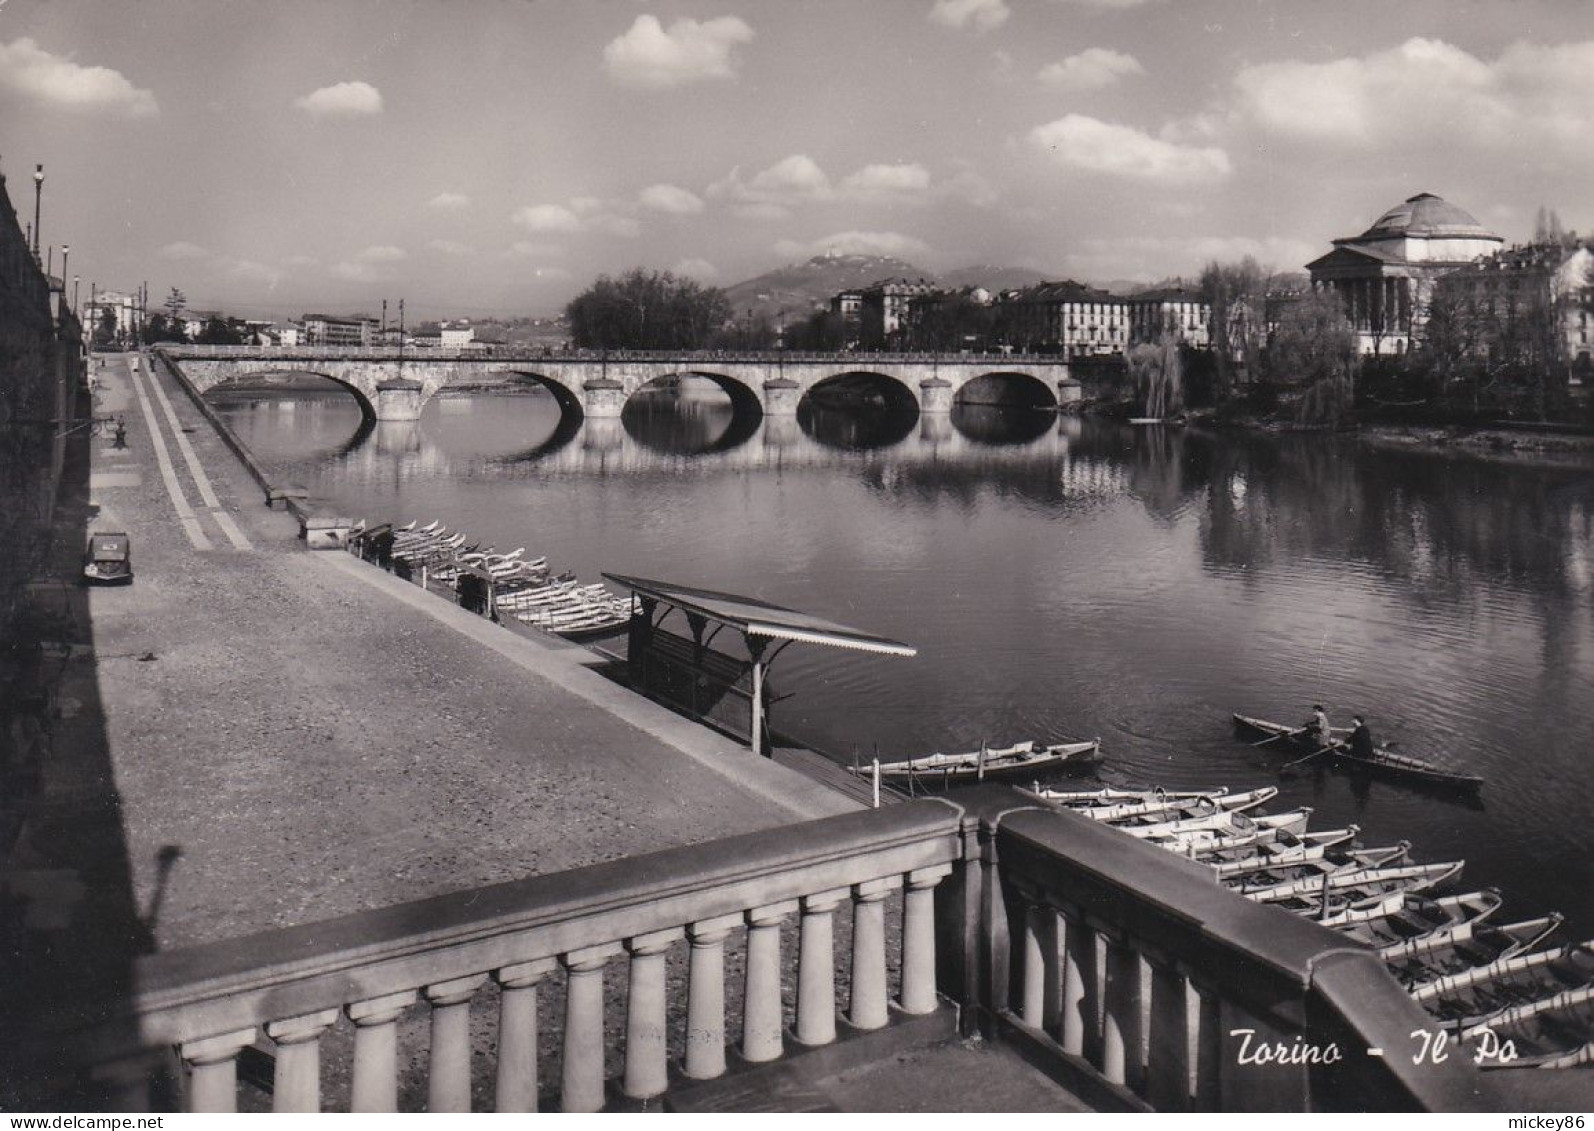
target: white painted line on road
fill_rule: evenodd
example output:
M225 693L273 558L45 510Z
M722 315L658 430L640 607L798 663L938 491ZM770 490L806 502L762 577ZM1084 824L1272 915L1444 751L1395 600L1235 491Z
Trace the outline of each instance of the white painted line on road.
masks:
M130 369L133 387L151 436L151 440L163 481L178 517L190 541L196 550L207 551L212 549L213 545L203 531L180 486L163 436L160 431L156 416L144 389L139 371L136 367Z
M181 423L152 365L149 375L149 381L173 432L174 437L206 506L210 508L211 517L216 521L235 549L247 552L254 548L230 515L223 509L208 477L182 428Z

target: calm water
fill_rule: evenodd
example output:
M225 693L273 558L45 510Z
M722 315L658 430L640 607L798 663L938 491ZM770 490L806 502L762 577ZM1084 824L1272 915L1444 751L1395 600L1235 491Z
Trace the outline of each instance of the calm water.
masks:
M1581 937L1594 934L1594 790L1594 471L1504 466L1431 453L1383 452L1315 437L1224 437L996 410L960 410L951 420L826 412L742 427L723 404L659 402L650 410L565 430L548 397L485 395L434 399L417 425L380 425L363 436L355 403L343 394L232 394L217 402L253 450L344 512L379 519L435 518L505 548L521 545L593 580L601 569L748 593L908 641L921 649L913 660L793 647L777 664L776 726L841 757L900 756L1045 736L1101 736L1107 782L1246 786L1273 782L1285 755L1250 749L1232 737L1231 710L1298 722L1320 698L1338 725L1355 709L1406 750L1488 777L1481 809L1326 773L1283 782L1282 801L1316 806L1315 829L1357 822L1371 845L1411 839L1421 860L1466 858L1469 886L1501 885L1511 919L1563 909Z

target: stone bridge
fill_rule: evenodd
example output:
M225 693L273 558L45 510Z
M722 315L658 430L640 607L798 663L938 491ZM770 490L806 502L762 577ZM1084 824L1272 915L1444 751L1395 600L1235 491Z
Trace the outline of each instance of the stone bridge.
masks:
M923 413L947 413L971 382L981 381L986 394L1038 407L1076 402L1082 393L1065 360L1055 356L756 352L647 352L543 351L502 347L468 350L378 348L169 346L159 349L201 392L246 377L297 372L327 378L350 390L368 417L378 420L414 420L437 391L455 385L473 386L535 382L547 387L567 416L617 417L629 398L655 381L689 375L710 379L728 394L739 414L754 408L767 417L794 415L801 400L818 386L845 378L869 381L889 400L913 401Z

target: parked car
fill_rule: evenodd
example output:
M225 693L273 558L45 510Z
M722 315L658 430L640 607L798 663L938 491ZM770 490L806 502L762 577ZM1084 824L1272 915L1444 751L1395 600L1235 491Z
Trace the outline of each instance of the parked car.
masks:
M122 532L98 532L90 535L85 555L84 576L89 582L117 583L122 584L131 583L133 576L131 565L129 536Z

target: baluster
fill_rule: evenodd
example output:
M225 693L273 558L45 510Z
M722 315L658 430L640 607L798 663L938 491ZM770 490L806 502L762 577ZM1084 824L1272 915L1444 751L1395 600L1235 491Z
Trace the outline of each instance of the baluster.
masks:
M853 942L849 1023L860 1029L876 1029L885 1026L889 1019L885 964L884 901L890 891L901 885L901 876L892 876L855 885L853 889Z
M687 1076L696 1079L710 1079L722 1075L726 1070L724 991L724 942L733 928L742 924L743 915L732 915L695 922L687 928L690 945L687 1027L684 1070Z
M273 1111L283 1113L314 1113L320 1111L320 1042L324 1033L337 1019L339 1010L331 1009L266 1024L265 1032L277 1046L273 1080Z
M904 897L901 1006L905 1013L922 1014L933 1012L937 1007L934 890L940 881L952 873L952 865L944 864L908 873Z
M1106 940L1102 1072L1110 1081L1134 1088L1140 1081L1140 1045L1141 1023L1140 970L1139 956L1121 932L1103 932Z
M257 1030L249 1028L181 1044L179 1051L182 1059L191 1071L188 1083L188 1110L192 1113L235 1113L237 1101L236 1057L242 1049L253 1042Z
M1063 983L1062 1020L1062 1042L1065 1052L1087 1059L1095 1050L1097 1039L1097 1008L1098 990L1095 932L1079 913L1065 911L1065 963Z
M806 1045L821 1045L833 1042L836 1038L833 927L833 912L848 895L847 888L802 897L799 931L798 988L796 1019L796 1039Z
M796 900L750 910L746 914L748 925L744 1003L742 1055L749 1062L769 1061L780 1057L783 1051L780 972L780 923L798 906Z
M396 1041L395 1023L400 1015L418 999L416 991L408 990L349 1005L345 1011L356 1026L350 1109L355 1112L393 1112L397 1110Z
M1174 963L1160 956L1148 956L1151 973L1151 1017L1147 1056L1146 1097L1156 1111L1182 1111L1187 1107L1189 1092L1188 1036L1188 1012L1184 978Z
M535 1112L538 1106L537 985L558 964L552 959L540 959L498 970L492 975L501 989L498 1058L496 1080L496 1110L501 1113Z
M432 1007L428 1086L428 1111L433 1112L470 1112L471 1044L469 1028L469 1001L486 980L486 975L473 975L427 986L424 992Z
M1222 1047L1221 1002L1216 992L1192 982L1198 1001L1196 1053L1195 1109L1202 1111L1216 1111L1220 1101L1222 1073Z
M630 959L623 1091L627 1097L647 1100L662 1094L668 1087L666 997L666 950L685 935L680 927L633 937L624 944L631 955Z
M1039 891L1026 884L1015 883L1015 891L1025 906L1024 920L1020 944L1022 979L1020 1008L1020 1017L1025 1024L1040 1029L1044 1025L1046 973L1043 943L1046 925L1043 920L1051 914L1050 910L1041 903Z
M561 1094L561 1107L564 1112L591 1112L601 1110L604 1105L603 969L608 960L621 952L620 944L605 944L564 954L560 960L567 970L567 992Z

